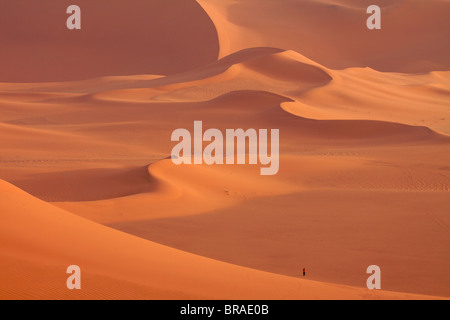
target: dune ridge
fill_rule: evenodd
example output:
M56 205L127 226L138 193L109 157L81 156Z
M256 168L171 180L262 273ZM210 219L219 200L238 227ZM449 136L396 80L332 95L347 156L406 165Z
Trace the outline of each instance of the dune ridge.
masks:
M144 2L137 0L128 1L125 7L121 1L98 0L95 4L87 0L81 0L76 4L82 8L82 28L76 32L67 32L65 21L69 15L64 14L72 2L67 0L38 2L30 0L24 0L19 4L2 2L0 33L1 43L9 48L0 53L1 82L53 82L88 79L97 77L142 74L175 74L217 59L218 43L215 28L208 16L196 2L191 0L157 1ZM22 67L28 72L16 72Z
M1 299L8 299L16 297L25 298L115 298L123 296L127 298L169 297L231 298L325 298L340 295L340 297L363 298L368 294L365 290L349 287L317 283L312 281L295 279L257 271L218 262L172 249L150 242L101 226L68 213L34 198L4 181L0 181L1 194L2 220L1 244L2 266L7 265L14 275L2 280ZM77 261L83 271L83 291L67 293L64 279L65 267ZM372 298L398 298L421 299L430 297L389 292L372 293ZM48 290L44 296L40 296L40 290L36 290L36 295L26 289L34 284L32 279L49 280L44 284ZM23 272L27 268L27 277L19 278L15 275ZM102 274L101 278L94 277L95 274ZM40 272L41 268L45 269L46 273ZM27 238L22 237L26 230ZM79 237L81 229L83 236Z
M274 47L300 52L327 67L335 69L342 69L350 67L369 67L381 71L412 73L449 70L449 46L446 40L449 36L449 23L445 16L450 10L449 1L381 1L377 4L382 8L383 26L379 32L373 33L365 28L367 4L357 0L349 1L333 1L289 0L281 2L265 2L262 6L258 0L239 2L215 0L211 1L197 0L214 22L217 30L220 46L220 57L250 47Z
M86 32L66 38L54 15L70 3L64 0L53 6L48 0L33 18L26 18L42 4L27 0L20 6L2 3L0 13L0 41L9 49L0 51L0 220L0 299L449 299L449 271L450 181L450 79L448 1L379 1L383 9L383 30L370 34L365 28L365 6L361 1L319 0L256 1L176 0L176 6L163 1L131 2L109 33L102 26L123 9L119 1L79 2L85 10ZM280 130L280 172L274 177L261 177L256 165L175 166L170 160L172 130L192 127L195 120L202 120L205 128L276 128ZM79 263L83 271L83 291L70 292L65 288L66 266ZM370 291L365 288L366 266L378 263L383 269L382 291ZM307 279L297 279L302 266L308 269ZM111 11L101 11L107 3Z

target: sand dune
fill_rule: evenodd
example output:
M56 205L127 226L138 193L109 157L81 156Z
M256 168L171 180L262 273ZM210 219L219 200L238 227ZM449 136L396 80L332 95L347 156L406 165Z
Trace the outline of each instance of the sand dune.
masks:
M340 69L351 67L370 67L377 70L413 73L437 70L449 70L450 63L449 56L449 21L445 18L450 11L450 4L446 1L381 1L377 3L382 9L383 20L382 29L376 32L370 32L365 26L367 17L366 10L371 3L356 0L350 1L323 1L303 0L267 1L262 4L259 0L244 1L197 0L214 21L218 33L220 45L220 57L250 47L265 46L297 51L329 68Z
M333 82L327 86L294 95L297 101L289 106L289 111L301 116L317 119L374 119L386 121L400 122L416 126L427 126L441 132L449 134L450 128L448 124L449 112L448 106L450 73L446 72L432 73L417 75L408 75L393 73L382 73L369 69L352 69L339 72L333 72Z
M67 1L0 3L0 42L7 50L0 50L0 246L0 298L120 299L412 299L449 297L450 166L450 79L448 1L378 1L383 10L382 30L371 32L365 28L366 5L360 1L327 0L249 1L197 0L130 2L125 6L118 1L79 1L83 11L83 29L78 33L68 33L63 22ZM178 128L192 129L195 120L202 120L204 129L280 129L280 170L276 176L260 176L260 165L174 165L169 158L172 149L171 132ZM66 266L79 263L83 271L83 290L74 292L65 289ZM382 266L382 291L365 289L365 268L373 263ZM297 279L302 266L308 269L307 279Z
M34 198L5 182L0 182L1 193L2 223L1 242L2 268L12 272L8 277L2 277L2 285L0 295L3 299L16 298L182 298L318 298L336 297L361 299L369 295L366 290L343 286L338 286L281 276L235 266L189 254L140 239L77 217ZM77 263L83 270L83 290L69 293L65 287L65 270L68 265ZM430 297L389 292L378 293L373 292L370 298L412 298L421 299ZM26 273L25 277L17 276Z

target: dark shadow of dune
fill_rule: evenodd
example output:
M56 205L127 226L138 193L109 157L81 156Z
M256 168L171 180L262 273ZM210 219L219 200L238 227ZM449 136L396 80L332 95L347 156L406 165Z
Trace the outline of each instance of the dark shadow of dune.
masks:
M66 12L67 7L74 2L66 0L23 0L19 1L0 1L0 71L0 82L46 82L79 80L114 75L153 74L166 75L178 73L198 67L206 63L217 60L219 47L216 29L206 12L193 0L150 1L134 0L125 1L113 0L79 0L75 2L82 10L82 30L67 30L66 20L69 16Z
M450 70L450 18L450 2L437 0L408 0L382 1L376 4L381 7L382 25L381 30L369 30L366 26L366 19L370 16L365 12L370 3L356 0L336 1L332 4L327 1L298 1L294 0L278 1L266 1L263 6L259 0L249 0L247 1L236 1L228 7L227 18L233 24L242 27L244 37L250 35L245 30L250 30L263 40L258 41L248 40L253 45L267 46L293 50L331 69L343 69L351 67L367 67L384 72L421 73L439 70Z
M44 201L60 202L91 201L122 197L141 193L154 191L157 187L157 183L156 179L149 175L147 166L141 167L120 169L100 168L79 170L63 171L33 174L28 177L9 182L21 189Z

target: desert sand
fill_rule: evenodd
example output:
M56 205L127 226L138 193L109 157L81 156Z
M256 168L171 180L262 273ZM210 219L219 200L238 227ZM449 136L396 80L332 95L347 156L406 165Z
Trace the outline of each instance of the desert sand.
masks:
M78 33L69 32L61 21L69 1L50 1L39 4L31 0L19 5L0 3L0 41L7 50L0 50L0 299L448 299L450 295L450 54L450 2L441 0L378 1L383 10L383 28L374 32L365 29L365 1L312 0L260 1L203 0L151 1L77 1L83 9L83 29ZM280 130L280 171L275 176L261 176L256 165L175 165L170 161L172 131L178 128L192 129L194 120L202 120L205 128L276 128ZM82 269L82 290L67 290L65 269L74 263ZM366 289L366 268L374 263L382 269L382 290ZM304 266L308 277L300 276Z

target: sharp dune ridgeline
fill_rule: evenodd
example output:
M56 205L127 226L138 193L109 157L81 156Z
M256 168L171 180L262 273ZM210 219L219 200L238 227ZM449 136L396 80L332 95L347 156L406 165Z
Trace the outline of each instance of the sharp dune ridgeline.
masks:
M65 27L65 11L71 1L26 1L0 1L0 246L0 299L446 299L450 298L450 51L450 2L442 0L377 1L382 10L382 30L367 30L366 1L333 0L239 1L224 0L122 1L75 1L82 9L82 29L71 32ZM259 165L174 164L170 158L172 148L171 133L178 128L193 129L194 121L202 120L204 129L280 129L278 174L262 177ZM375 264L382 269L382 290L366 289L366 267ZM77 264L82 270L82 290L67 290L66 267ZM303 266L308 270L306 278L301 276Z

